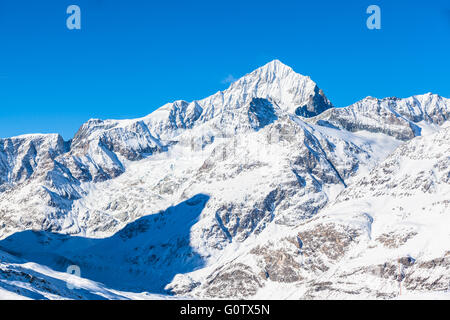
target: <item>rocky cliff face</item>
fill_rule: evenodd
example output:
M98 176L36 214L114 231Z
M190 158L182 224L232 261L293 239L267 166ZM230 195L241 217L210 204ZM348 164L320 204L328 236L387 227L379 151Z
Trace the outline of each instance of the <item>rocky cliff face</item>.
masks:
M449 151L447 147L449 100L432 94L402 99L365 99L347 108L334 108L315 83L278 61L274 61L237 80L226 90L205 99L192 102L178 101L164 106L144 118L132 120L91 120L83 124L71 142L64 142L59 135L33 135L0 140L0 244L0 249L11 259L36 262L59 272L74 264L80 266L85 277L115 289L208 298L227 297L235 298L264 297L297 298L326 298L355 296L395 298L395 267L399 258L406 268L431 269L442 277L438 281L404 277L412 291L441 290L445 280L448 234L444 232L436 243L428 241L448 220ZM2 268L12 273L11 264L3 263ZM431 222L423 222L424 215L432 217ZM119 272L126 281L116 281ZM420 222L424 228L410 227ZM55 279L48 279L56 289ZM416 201L424 204L410 207ZM69 295L59 291L61 298Z
M56 135L26 135L13 138L4 139L0 139L0 184L3 189L19 184L28 180L34 176L46 171L54 159L66 151L66 145L61 136Z
M430 93L425 95L415 96L404 99L392 98L378 99L369 97L350 106L345 108L340 108L330 109L314 119L314 122L320 125L334 127L353 132L364 130L371 132L380 132L394 137L400 140L405 141L422 134L422 130L434 125L439 126L449 119L450 113L449 107L450 103L448 99Z

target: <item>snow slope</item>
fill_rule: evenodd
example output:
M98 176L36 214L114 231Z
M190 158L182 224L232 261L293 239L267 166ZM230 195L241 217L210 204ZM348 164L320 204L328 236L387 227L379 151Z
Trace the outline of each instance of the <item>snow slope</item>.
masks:
M0 140L0 248L7 258L2 258L1 294L8 297L90 299L159 298L167 295L200 298L398 298L395 278L399 260L417 274L403 278L411 295L442 294L448 277L448 243L449 162L448 135L449 100L432 94L408 98L366 99L346 108L335 108L313 81L275 60L236 81L226 90L205 99L191 102L179 101L165 105L144 118L131 120L91 120L83 124L73 139L65 143L59 135L30 135ZM64 286L65 271L69 265L79 265L86 287L81 291L67 291ZM51 284L49 288L29 282L26 277L37 272L40 278ZM432 273L433 277L419 276L420 272Z

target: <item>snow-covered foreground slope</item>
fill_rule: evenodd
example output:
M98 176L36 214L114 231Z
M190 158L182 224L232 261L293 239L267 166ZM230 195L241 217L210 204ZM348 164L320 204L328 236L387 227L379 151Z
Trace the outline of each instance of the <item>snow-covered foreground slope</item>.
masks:
M431 94L403 99L391 98L380 100L368 98L346 108L334 108L312 79L300 75L278 61L273 61L238 80L227 89L208 98L190 103L181 101L166 105L144 118L133 120L91 120L84 124L72 140L65 143L59 135L30 135L0 140L0 247L6 258L1 259L0 295L7 297L5 292L31 298L152 298L154 294L201 298L396 298L399 284L395 279L402 267L407 271L402 284L411 296L425 293L444 294L450 248L448 236L449 174L448 121L450 100ZM81 292L69 292L64 283L64 273L69 265L79 266L87 287ZM25 279L34 272L50 283L48 293ZM6 278L7 273L16 276L15 269L25 274L17 283ZM17 292L17 286L30 290ZM45 275L39 268L48 268Z
M41 265L21 259L4 252L0 251L0 300L26 300L30 299L39 300L49 299L56 300L70 299L87 300L105 300L109 299L120 300L127 300L134 299L143 300L166 299L170 297L143 292L141 293L123 292L106 288L103 284L73 275L66 272L58 272L46 266Z

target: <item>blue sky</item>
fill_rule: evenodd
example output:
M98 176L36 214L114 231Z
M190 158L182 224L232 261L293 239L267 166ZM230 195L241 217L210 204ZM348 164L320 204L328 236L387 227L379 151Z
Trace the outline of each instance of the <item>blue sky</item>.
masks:
M395 96L402 97L430 92L450 97L450 2L446 0L413 1L397 0L380 1L370 0L323 1L279 0L175 1L119 0L1 0L0 6L0 137L39 132L44 133L57 132L70 139L82 123L91 118L131 118L144 116L167 102L179 99L190 100L203 98L227 87L226 79L237 78L274 59L279 59L302 74L311 76L336 106L345 106L369 95L377 97ZM66 29L66 8L73 3L81 7L83 29L75 31ZM366 8L373 3L381 7L382 30L368 30L366 26Z

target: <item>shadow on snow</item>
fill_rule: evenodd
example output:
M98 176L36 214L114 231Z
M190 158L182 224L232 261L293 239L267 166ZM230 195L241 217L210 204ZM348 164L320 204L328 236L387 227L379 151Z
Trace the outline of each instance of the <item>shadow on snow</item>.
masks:
M168 293L163 289L173 278L176 274L190 272L204 266L204 259L190 246L190 232L192 227L197 221L210 196L199 194L177 205L155 214L142 217L128 225L109 238L97 239L65 235L44 231L25 231L16 233L0 242L0 249L29 261L38 263L49 267L57 271L65 272L70 265L76 265L80 267L81 277L100 282L113 289L134 292L146 291L153 293Z

